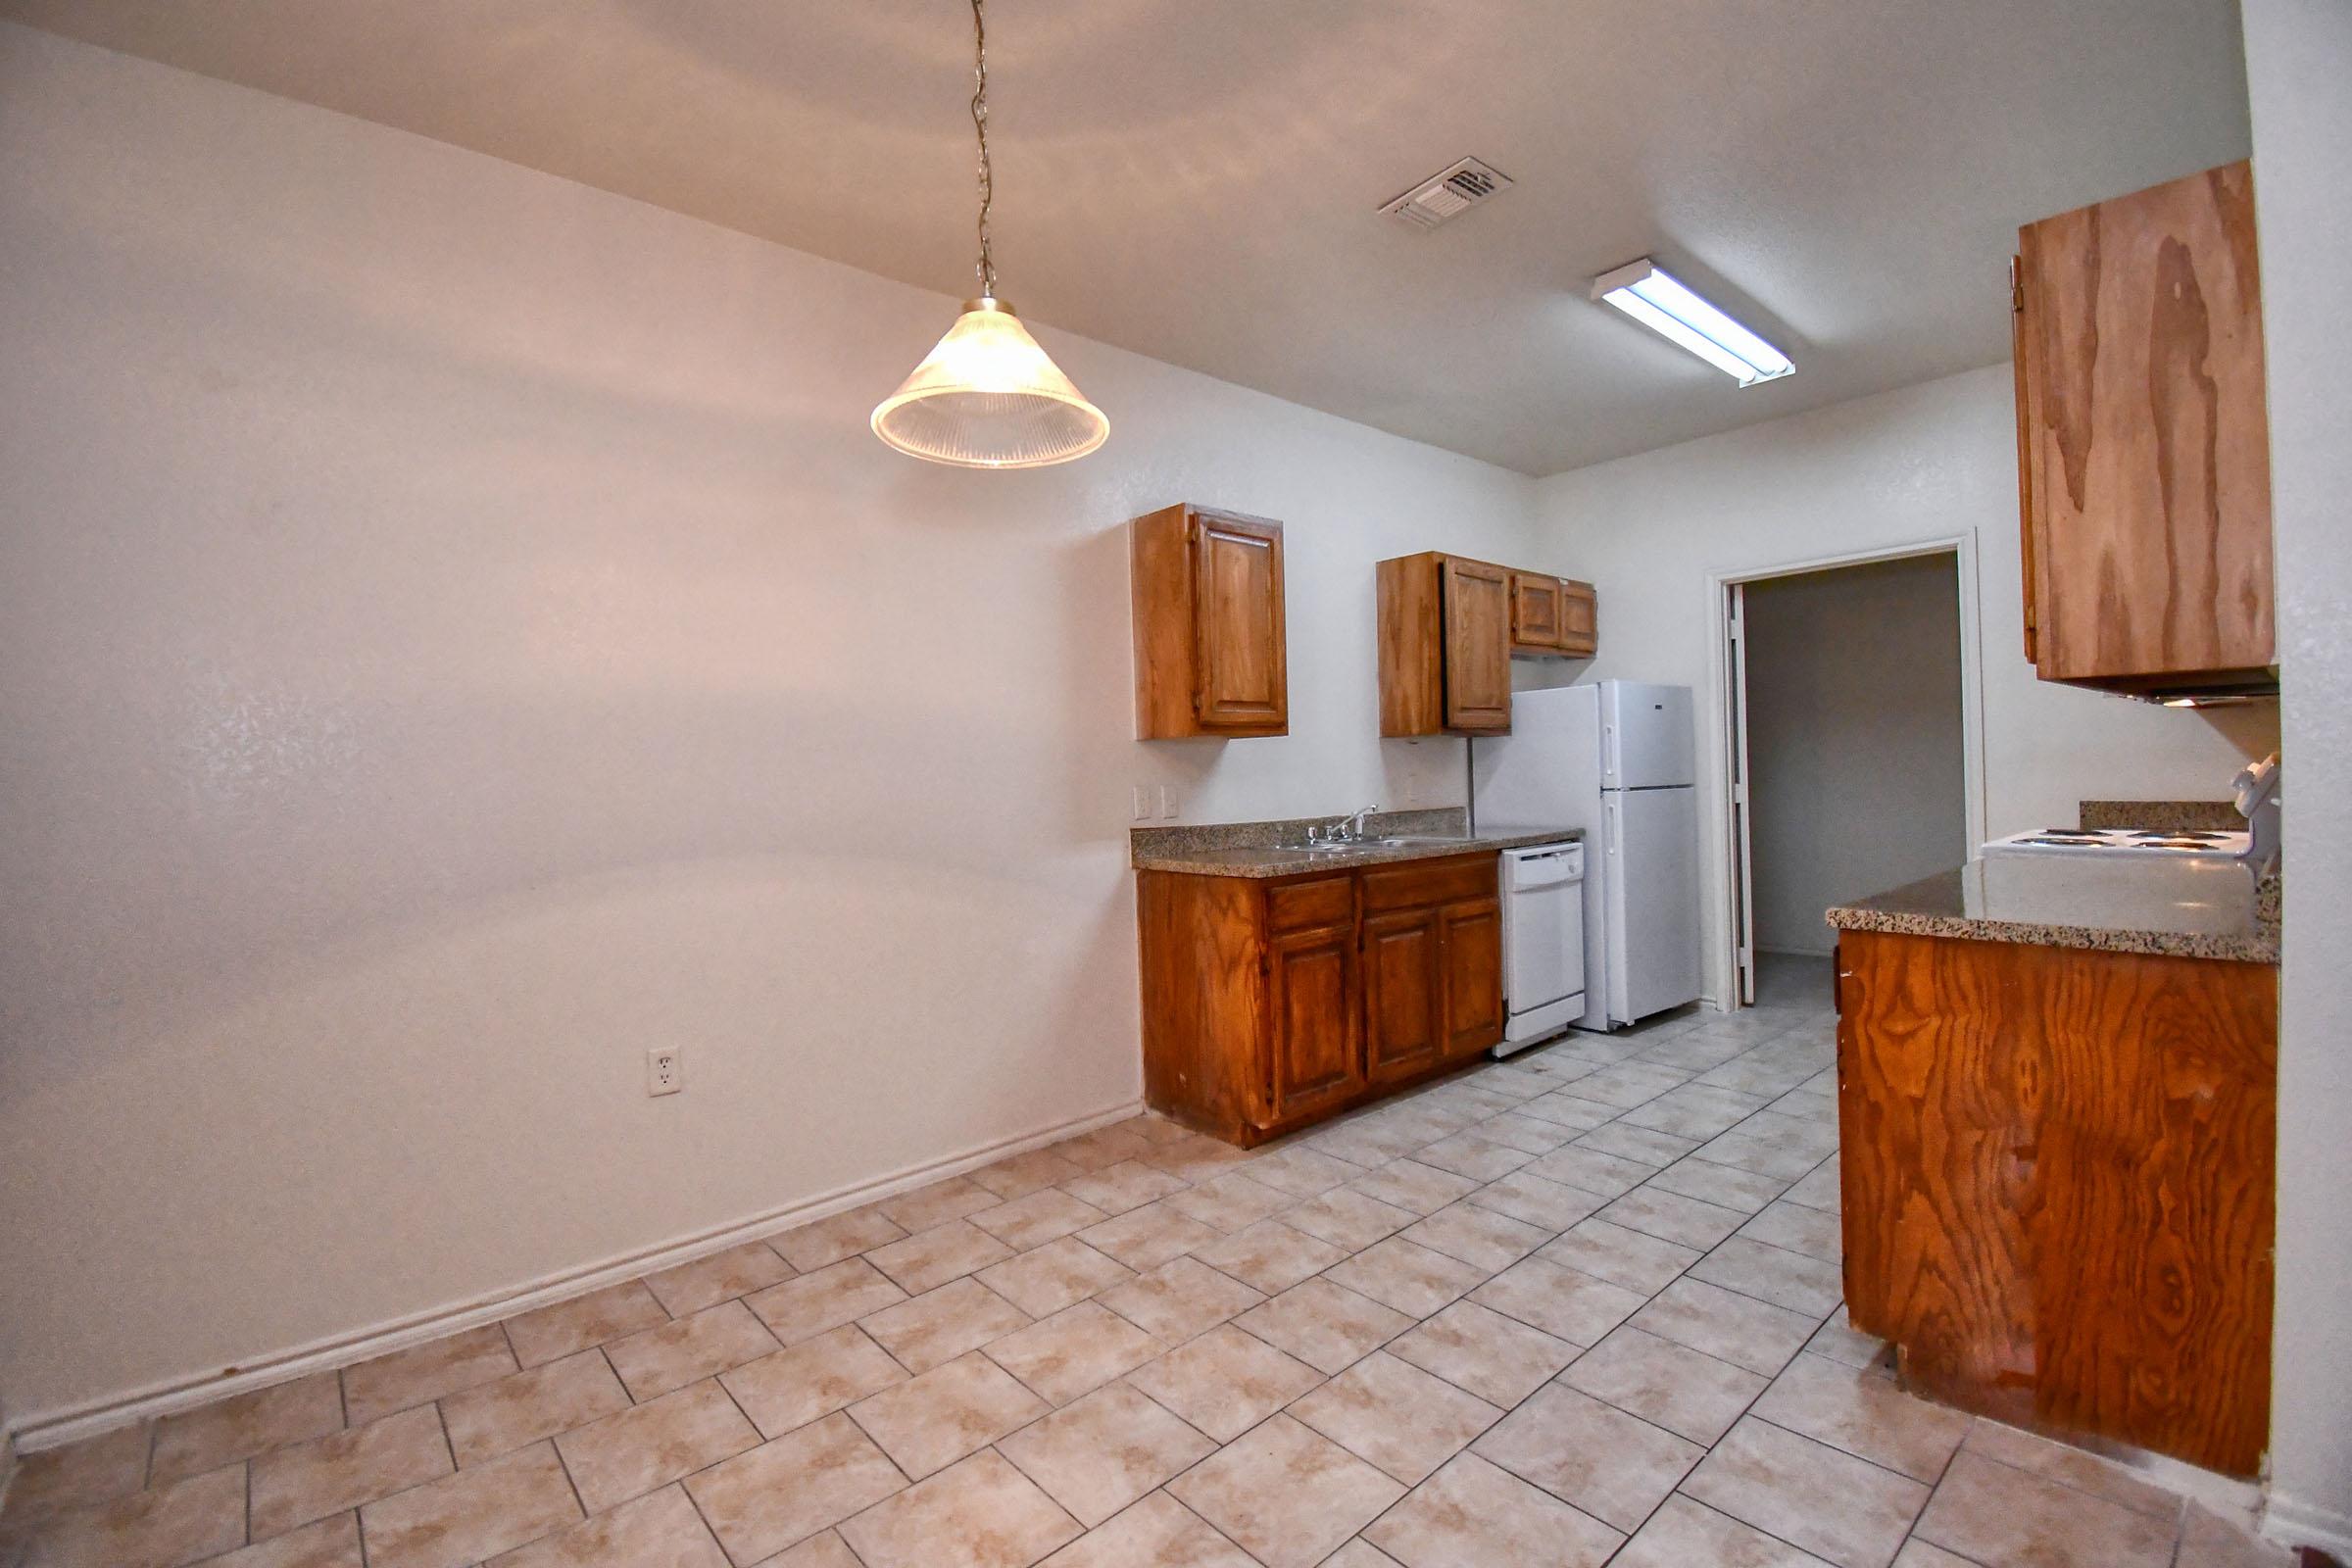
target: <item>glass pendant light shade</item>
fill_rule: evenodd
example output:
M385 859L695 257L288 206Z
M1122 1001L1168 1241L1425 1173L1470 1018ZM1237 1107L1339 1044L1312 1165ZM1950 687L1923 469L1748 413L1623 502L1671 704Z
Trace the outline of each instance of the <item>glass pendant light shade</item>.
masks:
M893 395L874 409L870 427L892 448L928 461L974 467L1004 468L1048 466L1079 458L1102 446L1107 435L1108 419L1082 396L1025 329L1008 304L986 297L967 301L957 320Z

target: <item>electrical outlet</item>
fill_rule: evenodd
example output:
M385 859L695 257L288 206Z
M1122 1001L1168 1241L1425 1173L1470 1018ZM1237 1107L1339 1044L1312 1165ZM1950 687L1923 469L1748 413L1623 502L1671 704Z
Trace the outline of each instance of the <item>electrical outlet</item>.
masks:
M682 1088L682 1054L674 1049L657 1048L647 1051L647 1092L650 1098L679 1093Z
M1178 816L1177 795L1173 787L1163 783L1158 788L1158 814L1162 819L1173 820Z
M1152 815L1151 789L1148 784L1139 783L1132 785L1131 798L1131 819L1138 822L1151 820Z

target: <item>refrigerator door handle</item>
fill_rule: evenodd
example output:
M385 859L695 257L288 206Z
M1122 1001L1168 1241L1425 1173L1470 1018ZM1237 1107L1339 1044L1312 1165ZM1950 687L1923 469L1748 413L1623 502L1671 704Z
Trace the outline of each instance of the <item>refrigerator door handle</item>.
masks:
M1604 789L1617 787L1619 768L1617 726L1612 722L1604 722L1603 729L1604 744L1602 765L1602 785Z

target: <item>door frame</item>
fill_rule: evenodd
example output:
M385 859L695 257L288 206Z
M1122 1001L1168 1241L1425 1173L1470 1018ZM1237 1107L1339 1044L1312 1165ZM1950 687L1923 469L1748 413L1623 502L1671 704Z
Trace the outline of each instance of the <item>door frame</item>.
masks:
M1734 651L1734 590L1756 582L1885 562L1953 554L1960 633L1961 713L1966 830L1972 847L1987 839L1978 535L1972 527L1958 533L1763 565L1709 572L1706 585L1712 639L1709 699L1716 737L1714 775L1720 814L1712 865L1726 898L1715 938L1723 977L1722 996L1713 1000L1718 1011L1731 1012L1741 1006L1741 865L1748 863L1746 813L1737 800L1739 759L1732 755L1735 722L1744 736L1745 693L1730 691L1735 656L1744 673L1744 647Z

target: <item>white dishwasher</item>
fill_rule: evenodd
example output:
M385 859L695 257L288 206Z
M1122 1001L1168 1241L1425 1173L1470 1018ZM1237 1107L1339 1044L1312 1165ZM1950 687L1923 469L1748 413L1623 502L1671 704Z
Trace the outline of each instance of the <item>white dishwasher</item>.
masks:
M1585 1013L1584 848L1581 842L1561 841L1500 851L1503 920L1503 982L1506 1015L1504 1038L1492 1054L1502 1057L1561 1032Z

